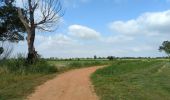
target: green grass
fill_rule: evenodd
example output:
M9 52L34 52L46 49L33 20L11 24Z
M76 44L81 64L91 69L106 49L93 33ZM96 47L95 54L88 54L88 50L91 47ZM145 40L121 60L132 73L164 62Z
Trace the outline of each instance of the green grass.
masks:
M114 62L111 66L100 69L95 72L91 77L93 83L97 94L100 98L102 100L170 100L170 62L166 61L150 60L151 61L143 60L136 60L138 61L131 60L133 61L120 61Z
M58 72L57 68L54 66L50 65L44 60L40 60L36 62L36 63L32 65L26 64L24 58L16 58L18 59L14 59L4 60L0 62L0 100L22 100L33 91L35 87L41 84L47 80L52 78L54 77L56 72Z
M43 74L30 74L24 75L8 74L4 74L2 75L1 73L0 78L0 100L21 100L25 99L25 97L34 91L35 87L45 82L45 81L54 77L54 74L45 75Z
M0 100L21 100L25 99L28 95L34 91L35 87L54 77L58 74L68 70L77 68L88 67L92 66L99 65L107 64L109 62L101 61L51 61L41 60L36 63L32 65L25 64L25 62L24 58L20 57L18 59L14 59L6 60L0 62Z
M58 74L68 70L99 65L103 65L112 64L112 65L106 68L99 70L93 74L92 79L95 86L95 90L102 100L130 100L162 100L160 99L166 100L170 99L169 95L170 91L170 84L169 86L170 80L170 64L166 61L146 60L147 59L139 60L116 60L112 61L102 60L89 60L79 61L75 60L69 61L50 61L42 60L33 65L29 65L25 64L23 58L13 59L0 62L0 100L22 100L34 91L35 87L54 77ZM165 65L167 67L161 67Z
M57 67L57 68L59 72L66 71L71 69L75 69L79 68L88 67L102 65L107 65L112 63L115 61L101 60L79 60L81 61L75 60L71 60L73 61L48 61L49 64Z

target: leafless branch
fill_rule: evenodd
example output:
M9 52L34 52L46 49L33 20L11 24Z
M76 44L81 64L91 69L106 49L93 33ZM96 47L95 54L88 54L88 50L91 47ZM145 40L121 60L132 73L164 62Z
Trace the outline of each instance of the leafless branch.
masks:
M59 0L44 0L40 1L41 3L41 5L39 9L41 10L42 17L39 19L41 19L40 21L35 23L35 27L37 27L39 29L45 30L49 30L49 28L51 28L55 23L56 25L58 21L59 23L59 19L65 14L61 11L63 10L62 7L62 6Z

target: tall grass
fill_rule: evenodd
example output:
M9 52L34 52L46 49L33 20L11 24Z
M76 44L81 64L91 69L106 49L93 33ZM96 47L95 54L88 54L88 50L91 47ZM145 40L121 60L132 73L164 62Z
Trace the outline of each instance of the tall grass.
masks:
M21 100L25 99L25 97L31 93L32 93L36 86L40 85L41 84L49 79L53 78L57 73L55 72L63 72L68 70L71 69L86 67L88 67L98 65L102 65L107 63L108 62L98 61L47 61L44 59L40 59L35 63L31 65L25 63L25 57L21 54L19 54L15 59L11 59L0 61L0 100Z
M13 59L4 60L0 61L0 67L1 71L0 72L3 73L7 73L22 74L28 74L32 73L30 74L37 73L45 73L43 74L53 73L57 72L57 68L56 67L49 64L48 63L48 62L42 59L39 59L36 63L32 64L28 64L23 56L19 55L17 58Z
M49 64L48 63L47 61L43 60L39 60L35 63L31 65L26 63L25 62L25 58L21 55L18 56L18 57L14 59L2 60L0 62L0 100L21 100L23 99L34 90L35 87L41 84L45 81L53 77L54 77L54 73L58 71L56 67Z

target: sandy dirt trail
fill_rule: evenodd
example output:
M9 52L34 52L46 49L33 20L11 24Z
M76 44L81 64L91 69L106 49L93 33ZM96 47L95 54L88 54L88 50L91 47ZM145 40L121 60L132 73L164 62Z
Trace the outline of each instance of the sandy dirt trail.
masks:
M28 100L98 100L98 98L94 92L93 87L90 81L90 75L94 72L99 68L104 67L102 66L95 66L97 67L93 67L78 69L72 70L64 73L57 76L53 79L48 81L42 85L38 87L37 88L34 93L29 96L28 95Z

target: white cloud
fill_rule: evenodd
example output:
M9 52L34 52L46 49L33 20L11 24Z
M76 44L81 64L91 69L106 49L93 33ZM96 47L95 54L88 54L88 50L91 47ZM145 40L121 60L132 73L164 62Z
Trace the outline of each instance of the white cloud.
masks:
M116 21L112 22L109 26L112 31L119 33L131 35L136 35L140 34L151 35L151 36L155 35L164 34L168 34L170 31L170 10L169 10L162 12L146 13L145 13L138 17L138 18L126 21Z
M79 25L71 25L70 27L69 25L68 32L69 30L69 35L82 39L89 40L99 39L100 37L100 33L96 31L95 30L85 26Z
M47 36L41 35L37 35L37 39L36 37L37 43L37 49L41 51L45 50L46 51L47 50L52 51L57 49L55 48L60 49L61 49L68 46L74 45L74 43L75 41L69 37L65 35L61 34L54 34L56 35Z
M133 47L131 49L134 52L147 52L147 51L154 51L156 49L151 46L148 45L140 45L140 46ZM157 50L157 49L156 50Z
M127 36L123 35L118 35L116 36L111 36L104 38L104 40L103 41L107 43L126 43L130 41L133 41L134 39L134 37Z

